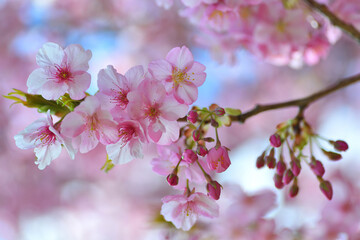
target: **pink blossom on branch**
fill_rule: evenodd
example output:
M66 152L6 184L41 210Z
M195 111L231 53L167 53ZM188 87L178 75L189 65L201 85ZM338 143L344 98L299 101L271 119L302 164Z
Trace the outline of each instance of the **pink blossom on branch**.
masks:
M116 143L119 138L118 130L116 122L114 122L110 112L103 110L97 97L93 96L88 96L79 106L75 108L75 111L66 115L62 122L61 126L63 135L73 138L73 145L82 153L88 152L96 147L99 142L105 145Z
M139 122L131 120L126 120L119 123L118 128L118 133L120 140L116 143L107 145L106 149L109 159L111 159L114 164L123 164L131 161L134 159L141 159L144 157L142 149L142 145L148 141L145 136L142 128Z
M190 230L200 216L211 218L218 217L219 215L219 207L215 201L209 197L202 193L196 192L188 196L183 195L179 195L165 196L162 200L163 204L161 210L161 214L164 216L165 220L172 222L176 228L186 231Z
M85 51L80 45L72 44L64 49L56 43L49 42L44 44L37 54L36 58L37 64L41 67L34 70L30 75L27 81L28 92L32 94L41 94L45 99L52 100L50 99L56 100L57 99L66 93L68 93L72 99L79 100L85 97L85 91L89 88L91 80L90 74L86 72L89 67L88 62L92 55L90 50Z
M28 149L33 148L37 159L35 163L38 164L38 168L42 170L51 163L51 161L58 157L61 153L62 145L66 148L71 158L74 159L75 153L70 140L61 135L58 128L54 126L52 117L49 110L46 118L42 118L37 120L30 125L14 137L17 146L22 149Z
M145 127L145 131L153 142L164 145L170 144L179 138L179 123L176 121L187 114L188 106L184 104L179 104L175 99L170 96L167 96L164 86L158 81L147 80L142 82L139 86L137 90L128 94L129 103L128 106L128 113L130 118L140 121Z
M102 69L99 71L98 78L99 93L97 95L102 101L102 103L109 107L113 116L118 119L120 113L125 110L129 102L127 97L128 93L135 90L138 86L144 79L146 74L142 66L137 66L133 67L126 72L125 76L118 73L113 66L109 65L106 69Z
M211 169L217 172L218 173L224 172L230 165L231 163L228 154L228 150L223 146L217 147L219 148L214 147L211 149L209 151L207 155L207 160L206 160L209 167Z
M194 61L193 56L189 49L184 46L182 47L177 47L170 50L166 57L166 59L162 59L153 61L149 64L149 71L153 77L157 80L161 81L164 84L167 94L172 94L179 103L189 105L196 101L198 94L198 87L204 83L206 76L205 70L205 66L198 62Z

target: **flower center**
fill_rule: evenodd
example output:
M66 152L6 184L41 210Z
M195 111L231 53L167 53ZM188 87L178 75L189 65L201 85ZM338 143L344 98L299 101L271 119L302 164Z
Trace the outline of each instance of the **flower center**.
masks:
M97 126L98 122L97 117L95 113L94 115L90 116L87 117L86 124L87 127L91 132L96 130L97 128Z
M157 119L160 114L160 112L158 108L158 104L156 102L156 104L149 106L148 105L145 109L145 116L149 118L149 119L153 121L153 120Z
M63 66L63 67L59 65L55 65L56 71L53 75L55 80L56 79L58 82L71 81L72 81L72 74L68 66L67 65Z
M118 89L111 89L113 93L112 98L111 97L110 101L123 109L125 109L129 101L127 98L128 91L124 89L117 86Z
M55 142L56 138L56 135L52 132L50 131L48 126L44 126L40 128L38 134L37 139L40 140L43 145L49 145Z
M175 87L176 86L180 84L184 81L190 81L190 76L185 72L181 70L180 70L176 67L175 66L172 72L172 79L174 83ZM188 67L185 67L185 71L187 68Z
M135 129L131 126L123 126L119 128L118 133L121 140L124 144L125 144L131 140L133 136L134 134L135 136Z

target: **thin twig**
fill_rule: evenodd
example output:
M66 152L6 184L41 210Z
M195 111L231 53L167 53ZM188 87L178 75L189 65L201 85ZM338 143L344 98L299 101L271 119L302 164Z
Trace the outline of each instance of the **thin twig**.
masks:
M333 25L338 27L350 35L358 41L360 42L360 33L353 25L342 20L331 11L325 4L321 4L314 0L302 0L313 9L314 9L320 12L324 15L330 20Z
M307 108L309 104L338 90L346 87L359 81L360 81L360 74L359 74L343 79L333 85L325 89L303 98L301 98L289 101L272 104L261 105L261 104L256 105L253 109L238 116L231 117L233 121L245 122L249 118L262 112L283 108L290 107L299 107L301 115L306 108Z

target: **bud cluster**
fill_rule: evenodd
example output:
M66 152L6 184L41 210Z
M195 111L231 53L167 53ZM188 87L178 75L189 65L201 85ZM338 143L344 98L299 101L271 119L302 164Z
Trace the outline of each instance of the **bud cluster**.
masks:
M318 148L322 151L327 158L332 161L337 161L342 158L341 154L337 152L348 150L348 146L346 142L341 140L334 141L323 138L313 132L310 125L301 117L294 118L295 119L279 124L275 133L270 136L269 140L270 144L266 150L257 158L256 165L257 168L261 168L266 165L269 169L275 169L274 177L273 177L275 188L282 189L286 185L290 185L289 192L289 197L294 197L299 193L298 178L301 172L303 163L307 164L315 175L319 182L319 187L323 194L331 201L333 193L331 184L329 181L322 179L325 173L325 169L322 162L315 157L313 153L313 145L316 144ZM332 150L326 149L321 145L319 140L323 140L333 147L336 152ZM288 155L288 161L284 161L284 149L287 149ZM306 146L309 146L309 158L304 152Z
M217 181L213 180L211 176L215 173L222 173L230 166L231 162L228 153L229 149L222 145L219 138L217 129L222 126L230 126L231 123L230 116L238 115L242 113L238 110L229 108L225 109L214 104L207 108L200 109L194 106L187 114L187 125L183 127L181 133L184 137L185 147L186 148L182 153L177 165L167 177L168 183L172 186L177 186L179 182L179 166L187 166L190 168L194 165L199 167L202 173L204 181L205 182L208 196L215 200L220 199L221 190L222 186ZM206 136L211 126L215 131L216 138L208 137ZM186 192L192 194L188 185L191 180L186 176L187 185L186 188ZM208 149L208 145L213 143L214 141L215 145ZM202 165L202 159L204 159L206 164Z

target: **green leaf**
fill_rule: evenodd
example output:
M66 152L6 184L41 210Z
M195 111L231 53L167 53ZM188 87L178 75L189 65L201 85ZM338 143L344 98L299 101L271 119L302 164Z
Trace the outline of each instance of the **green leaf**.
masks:
M237 116L241 115L241 110L232 108L225 108L226 115L227 114L233 116Z
M296 6L297 8L298 0L282 0L282 1L284 8L289 9L294 9Z

